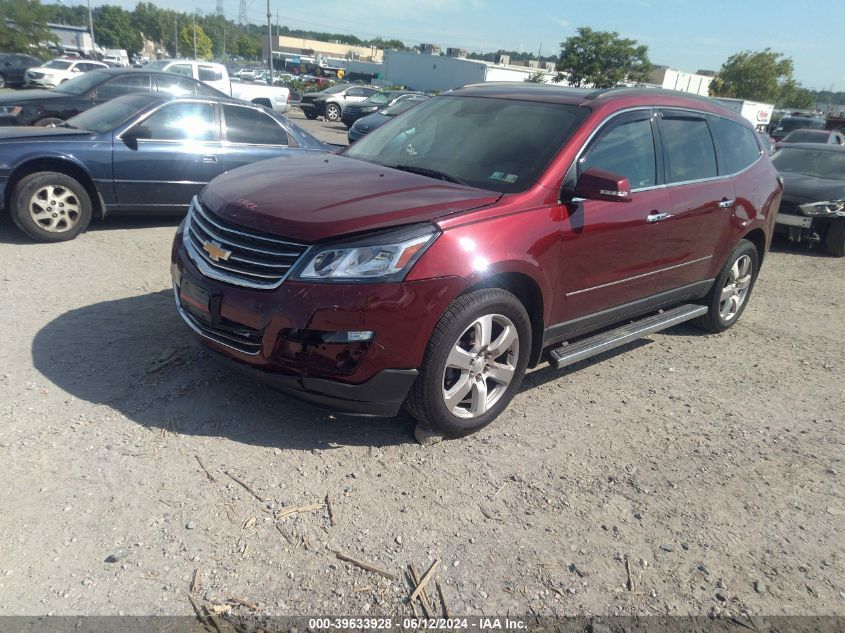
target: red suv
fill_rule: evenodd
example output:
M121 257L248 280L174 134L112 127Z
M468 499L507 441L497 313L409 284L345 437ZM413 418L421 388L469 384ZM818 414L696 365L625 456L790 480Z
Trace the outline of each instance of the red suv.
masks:
M783 187L751 125L711 100L667 91L642 89L579 90L553 86L493 83L466 87L429 100L386 124L337 155L272 159L231 171L210 183L194 202L174 241L172 271L177 308L187 324L222 361L299 398L343 412L392 416L404 405L414 417L451 437L472 433L497 418L518 390L526 369L545 360L560 368L688 319L715 333L733 326L745 307L770 241Z

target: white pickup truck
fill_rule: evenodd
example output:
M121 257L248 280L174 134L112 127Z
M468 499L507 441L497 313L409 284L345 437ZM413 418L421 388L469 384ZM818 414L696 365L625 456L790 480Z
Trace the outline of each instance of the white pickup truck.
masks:
M270 108L279 113L286 113L290 106L290 92L288 88L284 87L247 83L232 82L225 66L217 63L191 60L183 60L165 59L150 62L146 68L179 74L194 78L234 98L260 105Z

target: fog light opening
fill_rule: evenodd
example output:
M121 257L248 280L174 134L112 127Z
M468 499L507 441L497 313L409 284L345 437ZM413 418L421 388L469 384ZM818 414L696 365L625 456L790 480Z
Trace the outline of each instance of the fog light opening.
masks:
M368 342L372 340L374 336L374 331L342 331L340 332L324 332L322 335L322 339L324 343L343 343L364 342Z

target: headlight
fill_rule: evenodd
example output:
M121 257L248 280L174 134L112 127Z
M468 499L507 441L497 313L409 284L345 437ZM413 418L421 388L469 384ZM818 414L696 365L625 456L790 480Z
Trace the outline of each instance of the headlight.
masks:
M22 110L22 106L0 106L0 115L11 116L18 116Z
M309 252L308 257L291 276L303 281L349 282L382 282L401 281L439 234L434 226L426 224L382 233L354 241L316 246Z
M802 212L807 216L830 215L845 215L845 200L841 200L837 201L823 201L799 205Z

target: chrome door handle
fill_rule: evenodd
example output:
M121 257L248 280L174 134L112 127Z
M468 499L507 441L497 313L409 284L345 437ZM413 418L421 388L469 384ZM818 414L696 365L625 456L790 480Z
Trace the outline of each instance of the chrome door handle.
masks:
M669 218L671 214L663 212L657 213L659 212L653 212L647 216L646 220L650 223L656 223Z
M718 207L721 209L728 209L734 206L736 202L735 199L727 199L725 198L718 202Z
M201 157L201 162L206 163L214 163L218 162L218 159L216 155L205 155Z

